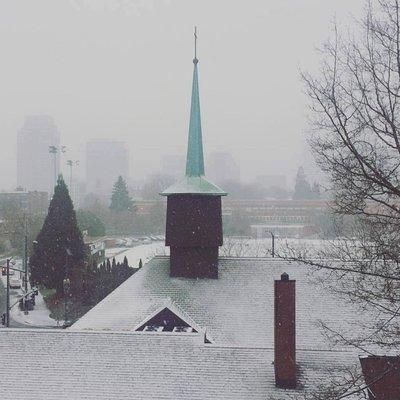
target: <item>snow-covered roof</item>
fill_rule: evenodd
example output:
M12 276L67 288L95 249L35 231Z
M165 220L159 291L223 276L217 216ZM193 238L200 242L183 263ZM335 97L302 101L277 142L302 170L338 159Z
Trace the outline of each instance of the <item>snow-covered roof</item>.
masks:
M318 318L339 329L345 321L353 323L355 311L350 305L312 282L316 275L302 265L281 260L250 258L220 258L219 279L204 279L170 278L169 273L169 258L158 255L67 330L38 330L0 329L0 360L7 360L7 368L0 369L0 399L10 400L15 398L16 378L18 382L18 399L44 398L51 400L110 399L220 400L251 399L293 399L293 395L315 390L332 379L346 374L345 369L358 364L358 354L352 349L332 349L317 325ZM275 387L273 338L274 322L274 280L279 278L286 271L296 282L296 335L297 341L296 362L298 366L298 387L297 391L280 389ZM166 308L196 330L192 333L158 332L135 331L143 324Z
M75 332L63 330L42 330L0 329L0 360L7 360L0 372L0 396L1 400L27 399L66 400L123 399L136 400L164 399L173 400L229 400L288 399L295 392L291 390L276 389L274 382L273 350L269 348L252 348L222 347L202 343L200 335L139 333L103 332ZM335 374L329 369L350 364L357 360L352 353L325 351L298 351L297 356L300 367L299 375L300 385L309 390L316 388Z
M221 196L225 196L228 194L216 185L207 180L204 176L185 176L182 180L172 185L159 194L163 196L168 196L174 194L193 194L200 195Z
M153 259L108 296L73 325L69 330L98 330L134 332L135 328L158 310L171 304L189 324L206 333L208 337L215 345L253 347L273 347L274 317L274 280L279 279L283 272L287 272L291 279L296 279L296 331L297 349L325 350L332 348L318 326L318 319L338 330L346 325L346 329L354 329L351 324L357 312L352 306L313 282L308 268L297 263L274 259L242 258L220 258L219 279L206 279L170 278L169 273L169 258L160 256Z

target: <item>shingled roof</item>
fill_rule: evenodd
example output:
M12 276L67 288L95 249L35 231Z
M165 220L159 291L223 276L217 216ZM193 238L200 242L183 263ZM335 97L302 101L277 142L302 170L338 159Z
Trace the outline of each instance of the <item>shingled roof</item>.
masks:
M354 321L354 311L352 307L314 283L309 270L298 264L280 260L249 258L224 258L220 260L219 279L201 279L171 278L169 274L169 257L156 257L68 329L63 331L35 330L0 330L0 359L7 360L7 368L0 369L0 399L14 399L16 389L19 399L43 398L48 399L162 399L178 400L182 399L286 399L315 390L332 379L346 374L345 370L358 364L358 354L352 349L332 349L317 325L318 318L339 327L346 321ZM275 386L273 341L274 315L273 281L280 278L281 272L286 272L296 281L297 345L298 386L296 390L280 389ZM140 326L164 308L168 308L195 329L196 333L154 332L136 331ZM14 382L18 375L18 388Z
M273 348L274 310L274 280L279 279L282 272L287 272L291 278L296 280L296 315L297 349L328 350L332 348L318 326L319 319L337 328L355 329L352 325L356 311L353 306L323 289L320 285L314 284L308 268L293 262L267 258L220 258L219 279L206 279L170 278L169 273L169 257L156 257L74 324L70 330L109 330L133 332L147 318L163 307L172 308L190 325L207 334L207 338L214 344L225 346L264 347Z
M41 330L3 329L0 333L0 360L7 360L6 368L0 368L0 399L5 400L23 399L70 400L95 399L120 400L125 399L136 400L164 399L173 400L200 400L289 399L297 391L277 389L274 382L273 350L268 348L250 348L222 347L203 343L199 334L145 333L95 332L82 332ZM352 353L325 351L298 351L297 355L300 366L300 385L313 390L341 371L332 372L332 368L341 368L357 360Z

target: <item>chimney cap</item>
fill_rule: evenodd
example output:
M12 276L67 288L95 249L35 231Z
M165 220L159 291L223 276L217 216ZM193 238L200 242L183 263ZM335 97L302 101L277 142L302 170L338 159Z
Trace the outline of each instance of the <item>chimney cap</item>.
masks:
M281 274L281 280L284 281L289 281L289 275L285 272Z

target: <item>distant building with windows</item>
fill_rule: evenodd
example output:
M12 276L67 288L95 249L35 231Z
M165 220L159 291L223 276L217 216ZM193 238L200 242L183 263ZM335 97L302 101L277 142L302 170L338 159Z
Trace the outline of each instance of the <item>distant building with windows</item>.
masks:
M128 179L129 159L128 151L124 142L106 139L93 139L86 144L86 192L95 194L100 197L108 199L111 195L113 185L121 175L125 181Z
M223 204L223 210L224 220L227 221L238 212L243 212L251 223L250 228L252 237L258 238L269 237L271 232L282 237L288 237L299 238L311 236L316 233L316 229L315 222L317 217L327 211L329 206L328 202L324 200L244 200L226 199Z
M207 175L215 182L219 184L230 181L235 182L240 182L240 169L234 158L231 153L223 151L215 151L210 153L208 157L207 170Z
M42 214L46 212L48 207L49 197L47 192L30 191L30 192L22 190L16 190L11 192L0 192L0 217L2 212L6 207L11 205L20 208L30 215L37 214Z
M89 257L89 261L93 262L94 261L98 263L102 263L105 259L106 239L105 237L97 238L90 237L85 234L87 232L84 232L84 242L87 253Z
M182 176L182 171L184 171L185 165L185 158L181 155L164 155L161 160L161 171L175 178L181 178Z
M49 146L54 146L59 149L60 141L60 135L56 125L52 117L45 115L36 115L26 117L24 124L17 134L17 185L27 191L38 191L52 193L54 185L55 176L60 172L60 159L57 153L55 157L49 153Z

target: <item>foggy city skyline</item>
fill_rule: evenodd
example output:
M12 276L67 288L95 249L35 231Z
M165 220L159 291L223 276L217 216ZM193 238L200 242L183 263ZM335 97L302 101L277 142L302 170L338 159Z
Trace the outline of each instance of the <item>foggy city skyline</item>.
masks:
M240 0L0 0L0 133L0 400L121 400L267 400L400 400L400 0Z
M193 26L198 25L199 79L205 153L223 151L231 153L239 166L243 181L252 181L261 174L285 174L291 188L297 168L304 163L307 152L304 133L306 129L306 106L299 77L299 68L312 69L319 65L314 48L330 36L332 18L348 19L361 9L361 1L327 3L318 1L266 3L262 1L245 2L141 1L57 1L42 0L33 3L25 1L3 3L0 18L0 41L3 51L1 109L1 128L3 143L0 152L0 166L4 172L0 182L0 189L9 190L16 186L16 139L26 117L32 115L48 115L53 118L67 151L62 161L62 170L67 174L66 159L80 159L81 164L76 170L81 180L85 178L85 144L93 139L108 139L126 142L129 153L129 174L131 179L137 180L160 171L162 156L185 154L188 127L191 72L193 53ZM285 31L290 24L290 34Z

